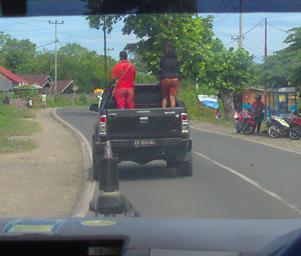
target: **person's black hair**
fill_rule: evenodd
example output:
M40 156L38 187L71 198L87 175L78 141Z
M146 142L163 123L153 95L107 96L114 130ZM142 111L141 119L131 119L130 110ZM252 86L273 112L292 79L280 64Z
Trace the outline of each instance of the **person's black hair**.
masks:
M261 94L257 94L259 95L256 95L255 99L258 101L260 101L262 99L262 95Z
M164 47L164 57L172 57L176 58L176 53L173 46L170 42L167 42Z
M121 51L119 54L120 60L127 60L128 56L127 52L125 51Z

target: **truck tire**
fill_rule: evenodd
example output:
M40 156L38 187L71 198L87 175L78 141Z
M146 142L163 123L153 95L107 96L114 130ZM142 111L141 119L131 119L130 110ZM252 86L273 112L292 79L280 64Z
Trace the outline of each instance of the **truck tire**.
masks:
M97 181L98 179L99 181L99 172L100 166L99 161L95 155L94 151L93 153L93 157L92 155L93 160L92 171L92 176L93 180Z
M189 156L187 156L187 161L181 162L180 161L176 167L176 172L178 177L183 177L192 176L193 172L192 163L192 157L190 152L189 151Z

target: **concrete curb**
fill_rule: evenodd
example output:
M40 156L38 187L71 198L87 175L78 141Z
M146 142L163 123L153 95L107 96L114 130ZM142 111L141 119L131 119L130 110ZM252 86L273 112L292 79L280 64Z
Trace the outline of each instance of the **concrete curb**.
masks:
M301 155L301 153L297 151L292 150L283 148L270 144L263 142L258 141L247 138L243 138L233 135L221 132L210 131L210 130L199 128L192 125L190 127L195 130L198 130L204 132L220 135L226 136L250 142L267 146L275 149L284 151L296 154Z
M67 122L58 116L56 112L58 108L52 110L52 117L59 122L63 124L66 128L70 129L79 141L81 146L83 159L83 166L85 171L83 179L83 188L77 204L71 212L70 217L85 217L89 210L89 204L93 197L97 184L95 181L88 180L89 175L89 171L92 165L92 150L90 144L83 134Z

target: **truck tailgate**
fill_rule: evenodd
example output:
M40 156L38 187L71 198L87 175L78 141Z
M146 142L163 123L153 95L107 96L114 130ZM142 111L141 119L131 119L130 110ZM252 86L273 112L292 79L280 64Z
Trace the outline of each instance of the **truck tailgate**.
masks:
M147 109L122 109L124 110L109 109L107 113L107 131L109 139L128 139L135 138L133 139L146 138L172 138L181 137L181 108L170 108L166 109L158 108L149 108Z

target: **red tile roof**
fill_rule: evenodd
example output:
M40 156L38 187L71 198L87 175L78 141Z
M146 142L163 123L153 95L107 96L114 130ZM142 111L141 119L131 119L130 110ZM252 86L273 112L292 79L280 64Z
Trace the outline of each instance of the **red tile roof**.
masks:
M6 77L6 78L14 83L20 84L18 83L23 83L26 81L23 78L15 74L9 70L2 66L0 66L0 74L1 74Z
M35 85L39 85L43 87L48 81L49 75L41 74L33 74L29 75L18 75L21 76L28 84L32 85L37 84Z

